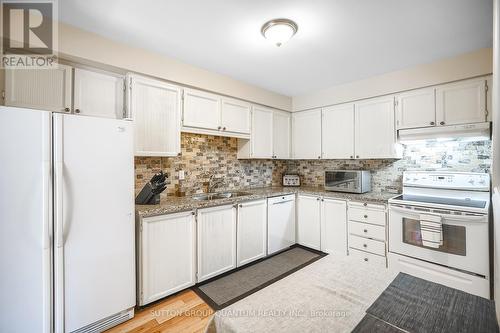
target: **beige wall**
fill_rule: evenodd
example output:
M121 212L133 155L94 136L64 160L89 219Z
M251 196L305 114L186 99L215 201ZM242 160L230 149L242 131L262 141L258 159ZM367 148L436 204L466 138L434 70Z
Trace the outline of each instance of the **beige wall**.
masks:
M372 97L428 86L439 84L492 73L492 48L485 48L456 57L442 60L428 64L419 65L414 67L389 73L350 83L334 86L318 91L311 93L293 97L293 110L298 111Z
M494 46L493 59L493 71L492 104L493 136L492 142L493 148L492 183L494 187L500 187L500 127L500 72L499 74L500 67L500 0L494 0L494 35L493 42ZM494 252L493 256L494 274L494 298L497 303L496 311L497 313L497 317L500 321L500 306L498 306L500 299L500 216L494 216Z
M153 52L119 43L92 33L65 24L59 23L59 48L60 56L69 60L86 63L93 62L131 71L210 91L285 110L291 110L291 98L216 73L205 70Z

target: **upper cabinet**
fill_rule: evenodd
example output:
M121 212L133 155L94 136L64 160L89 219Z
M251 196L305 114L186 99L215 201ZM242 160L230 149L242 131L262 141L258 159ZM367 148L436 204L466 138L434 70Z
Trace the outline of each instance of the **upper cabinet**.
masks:
M456 83L443 85L436 88L436 117L438 125L452 125L468 123L485 122L487 117L486 104L486 78L482 78L458 82Z
M295 112L292 116L292 142L293 158L298 159L321 159L321 109L314 109L314 110Z
M291 146L291 114L288 112L274 110L273 115L273 158L278 159L286 159L290 158Z
M369 99L355 104L355 148L356 158L365 159L394 158L400 157L397 147L397 143L394 114L394 96L386 96L379 98Z
M72 78L72 67L60 64L59 63L56 69L33 69L11 70L5 70L5 105L9 106L29 108L53 111L58 112L71 112L72 102L71 86Z
M192 89L184 89L184 101L182 126L182 131L187 132L214 135L238 137L249 138L250 134L251 120L250 116L251 104L242 101Z
M269 159L285 159L290 158L290 143L291 117L290 113L260 106L254 105L252 108L251 117L252 129L250 139L238 139L238 158L246 159L250 158Z
M176 156L180 154L180 128L181 106L181 95L182 91L180 87L168 84L164 82L147 78L136 76L130 76L129 87L129 116L134 120L135 126L135 156Z
M78 68L74 68L74 112L85 115L112 118L121 118L124 114L124 94L125 86L124 77L105 73L100 73Z
M53 69L15 70L6 70L5 83L5 105L10 106L30 108L58 112L62 112L109 118L122 118L124 114L124 97L125 83L122 75L94 70L90 70L59 64L57 68Z
M221 100L220 96L200 91L188 89L184 89L184 96L183 121L183 126L210 130L221 130L222 128L220 123L221 107L220 109Z
M354 151L355 147L354 142L355 123L354 114L354 104L345 104L322 108L322 159L353 159L355 155Z
M251 144L251 156L254 158L272 158L273 154L273 111L267 108L256 106L254 106L252 112L252 133L250 142Z
M250 134L251 126L251 105L248 103L234 99L227 98L223 97L221 104L221 123L222 131L232 132L237 133Z
M454 125L483 122L488 121L488 103L489 97L487 93L487 83L490 78L479 78L427 88L414 90L402 93L397 96L397 129L407 129L440 126Z
M396 97L397 113L397 129L415 128L433 126L436 124L435 88L427 88L425 89L420 89L407 92L400 94Z

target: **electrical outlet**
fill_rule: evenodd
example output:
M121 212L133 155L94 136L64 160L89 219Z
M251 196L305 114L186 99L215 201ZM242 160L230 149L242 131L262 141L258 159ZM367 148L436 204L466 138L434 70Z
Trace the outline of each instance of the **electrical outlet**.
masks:
M184 170L180 170L178 173L178 176L179 180L184 180L185 178L185 174Z

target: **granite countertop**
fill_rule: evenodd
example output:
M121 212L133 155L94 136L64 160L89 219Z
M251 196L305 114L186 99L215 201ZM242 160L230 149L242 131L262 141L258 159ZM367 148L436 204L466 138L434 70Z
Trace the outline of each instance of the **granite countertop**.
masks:
M299 193L308 194L340 199L348 201L356 201L372 203L386 204L389 199L398 194L392 193L369 192L361 194L334 192L326 191L320 187L263 187L259 188L246 188L240 189L237 191L250 193L247 195L230 198L203 201L194 199L190 196L182 197L163 197L159 205L136 205L136 212L141 217L148 217L203 208L225 205L236 204L242 202L282 195Z

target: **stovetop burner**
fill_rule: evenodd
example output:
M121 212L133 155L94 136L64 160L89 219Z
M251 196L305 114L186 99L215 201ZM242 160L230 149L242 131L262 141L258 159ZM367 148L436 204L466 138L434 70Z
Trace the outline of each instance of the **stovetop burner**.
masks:
M462 199L442 197L434 197L430 196L414 195L404 194L394 198L393 200L410 201L414 202L434 204L448 205L452 206L474 208L485 208L487 203L488 202L480 200Z

